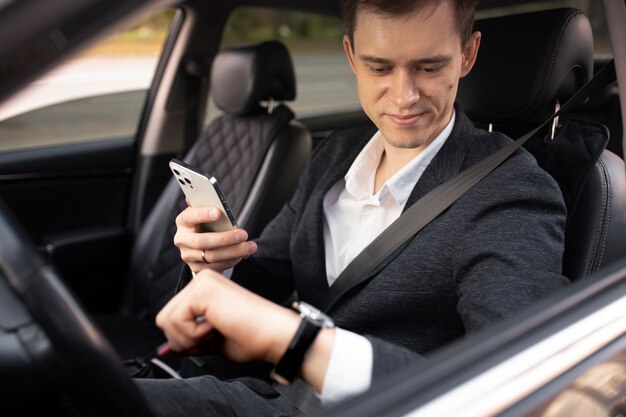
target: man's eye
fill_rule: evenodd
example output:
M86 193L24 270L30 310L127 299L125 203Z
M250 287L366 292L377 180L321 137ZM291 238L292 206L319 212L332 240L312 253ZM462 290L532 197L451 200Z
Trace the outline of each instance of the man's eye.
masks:
M370 67L370 71L375 74L384 74L388 72L390 68L386 67Z
M441 66L438 66L434 67L422 67L420 70L425 73L430 74L437 73L443 67Z

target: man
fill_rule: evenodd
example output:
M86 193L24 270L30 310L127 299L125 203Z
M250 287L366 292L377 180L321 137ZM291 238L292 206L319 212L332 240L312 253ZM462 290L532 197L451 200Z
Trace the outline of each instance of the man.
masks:
M248 242L245 230L222 233L198 233L200 224L216 220L220 213L213 208L188 208L177 219L178 231L174 241L193 272L209 269L220 272L234 266L232 280L270 300L281 303L296 289L300 300L319 306L337 277L350 261L406 208L435 187L510 142L506 137L477 130L454 103L460 78L469 73L475 61L480 43L480 33L472 32L475 1L411 1L353 0L344 3L347 32L343 46L357 81L361 105L377 129L360 129L338 132L317 147L293 197L256 242ZM321 376L310 376L304 368L302 376L321 392L322 399L330 401L368 388L374 371L388 360L377 340L356 335L366 334L423 354L511 314L568 283L560 273L565 211L558 187L526 151L519 151L381 264L365 284L353 288L327 310L339 328L350 330L321 331L322 337L314 340L313 354L322 343ZM144 390L164 407L186 402L190 391L206 394L205 409L218 404L237 402L230 414L281 415L294 411L284 399L257 381L222 383L209 376L185 382L169 382L177 394L165 394L163 382L144 382ZM211 289L200 283L215 277L207 271L164 308L157 321L175 350L198 353L213 326L232 336L231 327L221 328L220 315L209 303ZM255 346L274 346L285 351L285 339L294 338L294 322L277 318L282 336L260 332L260 338L249 342ZM251 356L276 362L275 356ZM195 321L199 315L207 319L203 324ZM244 360L228 349L231 358Z

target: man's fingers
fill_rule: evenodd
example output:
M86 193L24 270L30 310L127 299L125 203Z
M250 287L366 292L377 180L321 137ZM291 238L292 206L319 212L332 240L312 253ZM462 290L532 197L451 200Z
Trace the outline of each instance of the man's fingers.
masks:
M237 245L247 241L248 235L246 231L238 228L230 231L222 232L196 233L192 238L197 247L208 249L215 248L219 248Z
M213 330L213 326L207 320L198 320L199 317L203 317L202 313L204 306L193 301L192 294L188 291L183 290L178 294L157 314L156 321L157 326L162 329L168 339L168 343L171 349L178 352L188 352L203 343L203 341L209 337Z
M168 340L168 344L173 351L190 354L195 351L201 346L207 344L207 340L212 340L214 331L211 325L207 323L203 323L194 325L192 323L186 322L187 326L179 326L177 329L169 328L165 332Z
M215 207L188 207L178 215L176 219L176 225L183 227L192 227L206 223L214 222L219 219L222 215L221 211Z
M174 237L174 243L177 247L182 248L208 249L219 248L237 245L247 241L248 235L244 229L237 228L226 232L215 232L197 233L194 231L190 231L187 229L178 229Z
M197 345L191 346L185 349L181 349L177 350L171 346L172 350L173 350L186 355L198 355L217 354L221 354L223 350L223 346L224 340L223 336L217 332L213 331L205 336Z
M181 249L181 257L185 263L190 264L206 265L210 264L238 262L243 258L255 252L256 250L256 245L253 241L241 247L232 247L209 250L189 249L185 248Z
M228 246L211 249L198 249L186 247L181 247L180 250L182 259L187 263L215 263L236 260L240 259L255 253L257 249L257 246L255 242L249 241L233 246Z

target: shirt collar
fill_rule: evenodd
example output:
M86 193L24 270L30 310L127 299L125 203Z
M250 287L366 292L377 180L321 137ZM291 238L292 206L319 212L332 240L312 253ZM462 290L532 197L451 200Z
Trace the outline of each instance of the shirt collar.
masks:
M379 201L384 198L389 192L399 205L403 206L408 199L415 185L427 167L446 141L453 128L456 116L454 111L449 122L439 135L419 154L385 183L378 194ZM344 177L346 190L352 197L358 200L366 198L371 198L373 190L376 170L384 150L384 138L381 132L377 131L358 155Z

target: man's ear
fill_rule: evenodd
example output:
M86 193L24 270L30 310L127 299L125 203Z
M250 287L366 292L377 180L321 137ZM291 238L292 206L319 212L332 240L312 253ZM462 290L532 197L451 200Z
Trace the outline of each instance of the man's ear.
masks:
M344 50L353 73L355 73L355 58L353 48L349 38L347 35L344 35L343 40L343 46Z
M461 78L466 76L471 70L475 64L480 44L481 38L481 33L475 30L471 35L464 48L462 52L463 58L462 66L460 76Z

